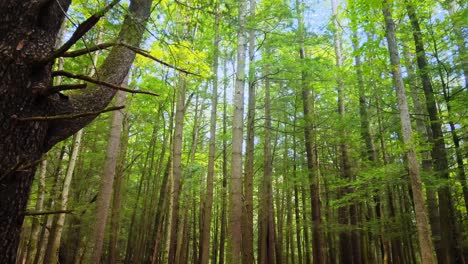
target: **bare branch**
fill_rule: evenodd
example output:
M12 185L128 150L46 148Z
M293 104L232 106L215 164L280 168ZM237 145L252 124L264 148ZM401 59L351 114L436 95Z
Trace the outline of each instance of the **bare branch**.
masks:
M65 52L62 54L58 56L62 57L76 57L91 53L96 51L106 49L112 46L116 45L116 43L101 43L103 44L98 44L89 48L87 47L83 49L76 50L67 52Z
M15 118L16 120L21 121L48 121L53 120L74 119L89 116L98 115L102 113L123 109L126 106L119 106L115 107L110 107L100 111L84 112L85 113L59 115L51 116L37 116L33 117Z
M48 90L46 91L44 95L46 96L62 91L70 90L83 89L87 87L87 84L68 84L64 85L60 85L54 86Z
M146 94L156 96L160 96L157 94L149 91L141 90L134 90L126 88L116 85L103 81L94 79L90 77L83 75L70 73L65 71L54 71L51 76L64 76L70 78L77 79L104 86L117 90L119 90L131 93L135 93Z
M149 52L139 48L135 47L129 45L124 43L120 43L119 45L121 45L133 51L138 54L155 61L170 68L174 69L183 73L196 76L199 77L203 77L200 75L189 71L170 64L159 59L151 55Z
M24 215L27 216L37 216L42 215L59 214L63 214L61 213L69 214L73 213L73 210L59 210L55 211L49 211L31 212L25 212Z

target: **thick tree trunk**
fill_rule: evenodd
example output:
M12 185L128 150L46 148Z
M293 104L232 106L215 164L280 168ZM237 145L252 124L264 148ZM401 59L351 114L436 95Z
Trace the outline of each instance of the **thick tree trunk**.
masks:
M47 91L52 87L52 54L57 35L71 0L43 1L25 1L7 0L0 3L0 70L2 78L0 78L0 124L0 134L3 138L0 148L0 156L4 157L0 162L0 254L4 263L14 263L20 231L36 165L42 154L58 142L72 135L94 119L98 115L92 115L71 120L62 119L43 121L22 120L18 119L39 116L51 116L63 114L73 114L101 110L110 102L116 91L105 87L89 85L87 90L66 99L56 94L48 95ZM119 36L119 40L138 47L142 36L144 24L149 15L151 0L132 0L129 11L131 15L126 17ZM136 53L124 47L114 47L103 64L99 72L99 79L116 85L121 83L134 59Z
M385 0L383 0L383 8L382 8L386 29L386 35L392 70L393 77L397 96L400 118L403 140L406 150L406 155L415 208L416 223L418 234L418 239L420 247L422 262L427 264L436 263L433 253L434 252L431 237L431 232L429 224L429 220L427 214L427 210L422 192L422 186L418 163L413 140L413 135L404 85L401 73L399 53L398 51L395 25L390 11L391 5Z

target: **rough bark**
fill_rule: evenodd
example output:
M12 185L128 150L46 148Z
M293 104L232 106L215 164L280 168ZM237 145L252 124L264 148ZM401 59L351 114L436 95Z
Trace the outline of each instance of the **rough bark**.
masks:
M3 158L0 162L0 235L0 254L6 264L15 262L20 230L24 217L23 213L27 202L35 169L35 162L56 143L72 135L93 120L97 115L83 117L72 120L34 121L20 121L16 118L38 116L51 116L65 114L74 114L102 110L110 102L116 91L105 87L89 85L85 91L69 97L61 97L56 94L44 96L46 91L52 87L52 67L53 61L49 59L54 52L53 48L66 11L70 4L70 0L44 1L22 1L8 0L0 2L0 114L0 134L4 137L0 146L0 154ZM151 0L132 0L129 10L130 15L125 18L118 40L133 46L138 46L142 37L144 23L149 17ZM121 83L134 59L136 53L124 47L114 47L98 71L99 79L114 84Z
M433 253L434 252L431 237L431 231L427 214L427 210L422 192L422 184L413 139L413 135L404 85L401 73L400 60L397 44L395 24L390 11L391 5L385 0L383 0L383 6L382 10L385 24L387 43L389 52L393 78L396 91L400 118L403 141L405 145L406 158L408 163L409 174L415 209L416 224L418 233L418 239L420 247L421 258L423 263L436 263Z

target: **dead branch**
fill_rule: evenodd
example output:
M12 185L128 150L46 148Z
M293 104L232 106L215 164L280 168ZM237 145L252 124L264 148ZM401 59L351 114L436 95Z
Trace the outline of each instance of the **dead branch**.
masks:
M33 212L25 212L24 215L27 216L37 216L42 215L59 214L63 214L61 213L68 214L72 214L73 212L73 210L58 210L56 211L51 211Z
M54 71L51 76L64 76L70 78L77 79L104 86L117 90L119 90L131 93L138 93L151 95L156 96L160 96L157 94L149 91L141 90L134 90L126 88L116 85L103 81L94 79L90 77L83 75L70 73L65 71Z
M46 91L44 95L47 96L61 91L72 90L83 89L87 87L87 84L69 84L65 85L60 85L54 86L48 90Z
M149 52L139 48L135 47L129 45L124 43L120 43L119 45L121 45L133 51L138 54L157 62L168 67L176 70L186 74L193 75L199 77L203 77L200 75L189 71L170 64L159 59L151 55Z
M97 111L87 112L75 114L58 115L52 116L37 116L33 117L15 118L16 120L21 121L49 121L53 120L74 119L89 116L98 115L102 113L118 110L122 109L126 106L118 106L114 107L110 107L103 110Z
M80 56L84 55L100 50L106 49L112 46L116 45L116 43L103 43L93 46L88 48L88 47L85 48L72 51L65 52L62 54L58 56L63 57L71 58Z

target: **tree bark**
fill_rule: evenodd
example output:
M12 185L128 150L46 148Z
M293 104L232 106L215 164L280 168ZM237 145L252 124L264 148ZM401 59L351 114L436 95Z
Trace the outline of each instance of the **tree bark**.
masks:
M409 174L412 189L415 208L416 223L418 234L418 238L422 262L430 264L436 262L433 255L434 252L431 238L431 231L427 214L427 210L422 192L422 186L420 174L413 139L413 135L404 85L401 73L400 64L400 59L397 44L395 25L390 11L391 5L385 0L383 0L383 6L382 10L386 29L386 35L392 70L393 77L397 96L400 118L403 142L405 144L406 156L408 164Z
M113 185L116 173L117 162L120 148L122 128L124 115L122 110L112 112L110 136L107 147L105 164L99 193L97 201L95 222L93 234L93 249L91 257L91 263L100 263L101 261L102 251L108 214L112 197ZM124 105L126 101L126 94L119 90L116 97L116 105ZM128 74L121 86L125 87L128 83Z
M234 94L234 110L232 124L232 154L231 169L230 194L228 243L229 247L228 254L228 263L233 264L242 263L242 231L241 227L242 219L242 157L243 135L244 94L245 78L245 54L246 48L245 25L245 20L246 0L238 0L238 17L237 40L237 55L236 78Z
M256 91L255 60L255 39L256 33L254 27L250 27L248 34L248 56L249 60L248 77L248 99L247 122L247 128L246 149L244 175L243 188L243 196L244 202L242 218L242 224L243 236L242 240L243 264L253 264L255 260L253 252L253 189L254 170L255 126ZM255 11L256 5L255 0L249 0L250 5L249 14L249 20L252 24L255 19Z
M271 118L270 95L270 85L268 77L265 81L265 97L264 101L265 109L264 140L263 169L264 171L261 185L259 223L259 249L258 260L259 264L275 264L275 243L278 243L275 239L275 230L273 214L272 180L273 169L271 143ZM270 54L270 51L267 47L266 54ZM268 65L266 71L265 76L268 76Z
M214 75L212 81L211 113L210 120L210 133L208 161L208 168L206 184L206 194L203 215L203 225L201 230L200 247L200 264L208 264L210 256L210 235L212 214L213 198L213 180L215 172L216 136L216 129L217 125L216 121L217 117L218 93L218 71L219 43L220 39L219 34L219 26L220 20L218 8L218 4L216 4L215 25L215 34L213 46L213 61L212 68Z
M45 93L52 86L52 67L53 61L49 59L54 53L53 48L66 11L70 4L71 0L43 1L23 1L7 0L0 3L0 63L1 81L0 79L0 92L0 133L4 139L0 147L0 154L3 158L0 162L0 238L0 253L5 263L14 263L19 240L20 229L24 218L24 212L30 190L35 169L35 162L48 150L58 142L72 135L93 120L98 114L70 120L34 121L18 121L18 117L49 116L97 111L104 109L117 91L101 86L88 86L85 91L71 95L66 99L55 94L49 95ZM133 46L138 46L142 37L144 25L150 13L151 0L132 0L129 11L119 35L119 40ZM115 84L121 83L134 59L136 53L124 47L116 46L111 51L98 72L100 80Z
M171 208L170 242L168 259L168 263L176 263L177 238L177 234L179 219L179 201L182 171L182 160L181 162L182 154L183 134L185 106L186 81L184 76L180 75L177 95L175 122L172 159L172 183Z

